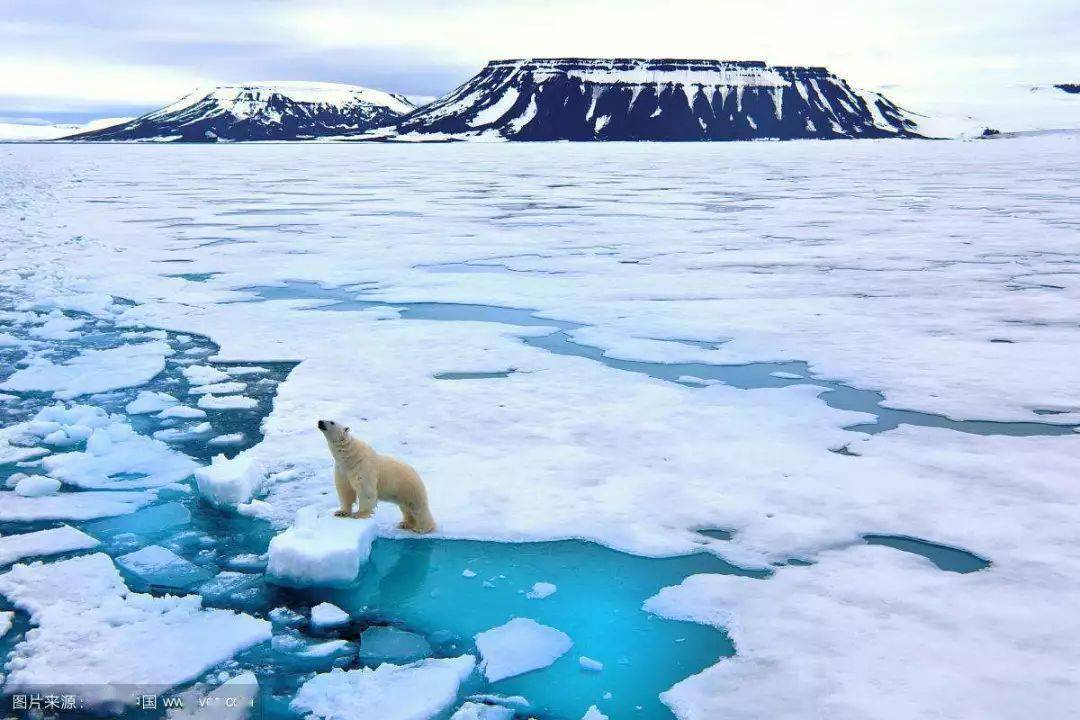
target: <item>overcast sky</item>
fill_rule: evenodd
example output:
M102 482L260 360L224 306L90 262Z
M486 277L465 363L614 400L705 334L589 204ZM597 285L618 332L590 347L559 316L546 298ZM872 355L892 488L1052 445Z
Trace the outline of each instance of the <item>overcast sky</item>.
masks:
M123 0L0 0L0 119L84 120L93 117L137 114L173 100L199 86L250 80L316 80L353 83L416 96L439 96L466 80L489 59L528 56L757 58L771 63L824 65L858 85L869 87L913 85L929 88L959 84L1080 82L1080 0L818 0L738 0L639 2L634 0L462 1L419 0L354 2L269 0Z

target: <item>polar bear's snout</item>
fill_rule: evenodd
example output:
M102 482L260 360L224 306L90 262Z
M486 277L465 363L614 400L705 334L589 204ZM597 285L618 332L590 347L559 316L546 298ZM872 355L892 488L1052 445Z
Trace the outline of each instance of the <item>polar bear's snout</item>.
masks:
M316 424L317 428L324 434L329 441L339 441L348 436L349 428L334 421L330 420L325 420L319 419Z
M323 420L318 420L317 423L317 428L321 431L325 431L327 428L327 421Z

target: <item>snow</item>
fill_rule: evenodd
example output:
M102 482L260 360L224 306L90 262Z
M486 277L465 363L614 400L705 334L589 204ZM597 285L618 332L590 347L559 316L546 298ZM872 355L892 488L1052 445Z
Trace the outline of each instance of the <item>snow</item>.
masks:
M0 566L5 566L24 558L51 555L96 547L99 543L96 539L70 526L64 525L56 528L0 537Z
M530 591L525 595L530 599L543 599L548 597L557 591L557 585L547 582L537 582L532 587Z
M200 409L184 405L174 405L163 410L155 416L160 419L197 419L206 417L206 412Z
M0 491L0 521L85 520L132 513L155 499L153 494L146 492L94 491L78 493L62 493L55 495L39 497L22 497L13 492Z
M519 94L517 88L510 86L505 89L495 102L479 111L469 124L473 127L477 127L494 123L504 116L513 106L517 101Z
M400 666L386 663L375 669L362 668L346 671L336 668L328 673L318 674L300 688L290 706L293 711L324 720L351 720L355 718L378 718L382 720L423 720L435 716L454 702L461 684L472 672L475 662L472 656L467 655L454 658L423 660L412 664Z
M482 659L481 668L488 680L493 682L547 667L568 651L574 645L568 636L557 629L542 625L531 619L518 617L502 625L480 633L475 637L476 647Z
M165 359L172 351L168 343L148 342L101 350L89 349L58 365L43 357L34 357L28 366L18 370L0 385L0 389L20 392L33 391L52 392L57 399L70 399L83 395L143 385L165 368Z
M359 86L336 83L296 81L254 81L243 83L198 89L173 103L145 116L152 119L177 113L205 99L211 99L222 109L233 113L241 118L249 116L255 112L254 108L265 104L273 94L279 94L297 102L319 105L345 106L362 103L385 107L398 114L404 114L415 109L411 104L394 94Z
M339 627L348 623L350 619L350 615L340 608L328 602L323 602L311 608L311 616L310 623L313 628L320 629L329 629Z
M335 510L331 458L313 425L318 416L347 418L359 436L413 464L426 482L440 533L452 537L506 541L583 538L654 557L701 550L699 528L728 528L734 537L706 548L755 568L800 556L816 565L780 568L767 582L714 577L723 591L673 594L667 613L729 627L739 652L665 696L687 717L714 717L713 697L730 698L729 717L789 716L842 699L837 715L880 716L880 687L906 688L896 713L939 705L957 718L1063 716L1074 706L1077 622L1061 599L1078 595L1079 436L983 436L910 425L872 436L845 428L861 415L828 407L814 386L743 389L724 383L695 389L529 344L548 331L496 323L410 319L407 302L469 303L535 309L541 316L591 325L568 333L626 361L722 363L803 361L808 374L883 393L887 405L967 419L1076 423L1080 418L1076 254L1076 139L1048 136L984 142L929 142L665 144L343 145L188 147L10 146L0 158L0 178L34 178L52 191L3 179L1 215L14 228L24 213L37 232L11 235L0 254L3 281L34 300L112 294L138 303L121 311L127 322L202 334L218 342L220 363L300 361L279 388L258 445L198 471L199 491L214 503L265 518L284 532L302 509ZM0 517L65 517L72 513L129 512L150 500L144 493L22 498L0 493ZM994 561L987 571L960 576L888 548L861 549L862 533L904 534L971 550ZM254 196L286 211L312 201L278 192L297 177L298 166L321 205L302 237L257 217L221 217ZM248 302L251 286L312 282L328 288L372 282L363 298L387 303L376 308L315 310L331 300L307 297ZM221 274L198 286L161 281L162 261L179 255ZM180 237L205 222L229 222L220 234L257 241L198 249ZM520 371L496 382L439 382L432 375L464 367L516 367ZM506 272L425 273L414 266L496 258ZM181 202L191 220L164 231L125 221L169 217ZM130 183L159 190L104 210L92 200L130 193ZM641 337L725 341L710 350ZM538 613L571 592L563 586L555 597L526 605ZM135 150L155 153L157 163L133 163ZM316 551L303 552L297 565L306 576ZM360 182L374 195L362 204L352 194ZM377 512L378 522L396 523L392 506ZM70 183L93 165L94 183ZM847 445L858 458L829 452Z
M608 720L608 716L604 714L594 705L589 708L582 718L582 720Z
M202 609L199 597L152 596L129 591L107 555L95 554L49 564L17 565L0 577L0 592L17 607L26 611L37 628L16 645L9 663L5 692L46 688L53 692L76 689L88 707L129 703L138 698L129 692L131 684L164 690L189 681L243 649L270 638L270 622L226 610Z
M48 124L4 122L0 123L0 141L40 141L53 140L77 133L90 131L128 122L133 118L121 117L96 119L83 124Z
M10 630L13 625L14 612L8 611L0 611L0 638L3 638Z
M267 573L276 583L298 586L346 584L354 580L367 560L377 532L376 519L338 518L308 510L301 513L294 526L274 537L269 544Z
M17 495L24 497L39 497L48 495L52 495L58 492L61 486L60 481L44 476L36 475L22 477L15 485L14 490Z

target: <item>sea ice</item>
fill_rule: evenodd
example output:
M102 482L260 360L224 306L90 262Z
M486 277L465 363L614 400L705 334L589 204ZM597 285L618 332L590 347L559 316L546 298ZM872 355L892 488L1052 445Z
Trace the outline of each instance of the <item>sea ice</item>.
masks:
M165 368L165 356L173 352L167 343L149 342L137 344L128 344L104 350L88 349L58 365L44 358L34 358L26 368L18 370L0 385L1 390L52 392L57 399L70 399L83 395L143 385Z
M3 638L10 630L13 625L14 616L14 612L10 611L0 611L0 638Z
M100 543L96 539L70 526L64 525L54 528L20 534L0 536L0 566L4 566L24 558L51 555L96 547Z
M511 620L505 624L477 634L475 638L476 646L482 659L481 668L488 680L492 682L547 667L568 651L574 645L568 636L557 629L542 625L531 619L518 617Z
M85 520L132 513L154 500L154 494L150 492L95 491L76 493L62 493L44 497L24 498L12 492L0 491L0 521Z
M216 436L207 441L210 446L228 446L242 444L245 439L245 435L242 433L230 433Z
M175 588L186 588L210 578L210 573L186 560L167 548L157 545L150 545L134 552L117 557L115 562L147 584Z
M207 435L213 431L212 425L208 422L203 422L197 424L181 427L164 428L153 433L152 437L163 442L175 442L184 441Z
M199 596L153 596L129 591L109 557L100 553L47 564L17 565L0 577L0 592L28 614L37 628L16 645L10 660L6 692L48 689L53 692L76 691L89 707L133 702L132 685L139 686L142 692L162 691L193 679L241 650L270 638L270 622L226 610L202 609Z
M347 624L350 620L349 614L340 608L328 602L324 602L312 607L311 611L310 626L316 629L333 629Z
M167 393L143 390L139 392L136 398L125 406L125 410L129 415L155 413L164 410L173 406L177 405L178 401L175 397Z
M206 416L206 411L185 405L175 405L159 412L156 417L160 419L168 419L172 418L181 419L198 419Z
M299 514L295 525L272 539L269 545L267 573L274 582L295 586L347 584L355 579L369 556L372 543L376 537L377 527L374 519L343 518L320 516L312 509L307 509Z
M318 674L302 686L291 703L291 709L321 720L354 720L358 718L378 718L382 720L421 720L433 717L450 706L456 699L460 685L473 671L475 660L472 656L467 655L454 658L429 659L402 666L386 663L375 669L363 668L346 671L337 668L327 673Z
M18 495L24 497L40 497L54 494L58 492L61 486L60 481L46 476L38 475L23 476L17 483L14 488L14 492Z
M594 705L589 708L583 716L581 720L608 720L608 716L604 714Z
M514 711L510 708L498 705L491 705L468 701L455 711L449 720L513 720L515 715Z
M229 395L219 396L211 394L206 394L201 396L197 404L201 408L211 410L227 410L250 409L257 406L257 400L249 397L237 395Z
M230 381L190 387L187 393L195 395L201 395L213 393L222 394L229 394L241 392L246 388L246 383Z
M178 696L182 703L182 708L167 710L168 720L244 720L250 716L255 706L255 699L258 692L258 683L256 675L249 670L238 674L224 682L213 690L207 693L204 688L197 686Z
M229 380L230 376L226 373L213 367L205 365L193 365L182 368L182 372L185 377L192 386L208 385Z
M530 599L543 599L548 597L557 591L557 586L551 583L542 581L536 583L532 586L531 590L526 593L526 597Z

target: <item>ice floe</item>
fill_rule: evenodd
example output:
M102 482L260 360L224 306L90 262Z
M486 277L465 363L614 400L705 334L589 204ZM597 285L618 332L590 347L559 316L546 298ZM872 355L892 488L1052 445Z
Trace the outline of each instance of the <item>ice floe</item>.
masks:
M549 666L570 649L573 644L569 637L557 629L542 625L531 619L519 617L497 627L478 634L475 639L477 649L482 659L481 669L490 682L494 682Z
M34 358L27 367L18 370L0 385L0 390L51 392L57 399L72 399L78 396L143 385L164 369L165 359L172 351L167 342L135 343L107 349L87 349L69 360L56 364L45 358Z
M328 602L324 602L312 607L311 611L310 624L312 628L323 630L336 628L346 624L351 620L349 614L340 608Z
M300 512L294 525L271 540L268 552L267 574L276 582L295 586L347 584L355 579L370 553L371 545L378 533L375 519L338 518L321 515L310 507Z
M98 540L70 526L62 525L61 527L19 534L0 536L0 566L4 566L25 558L37 557L93 548L99 545Z

